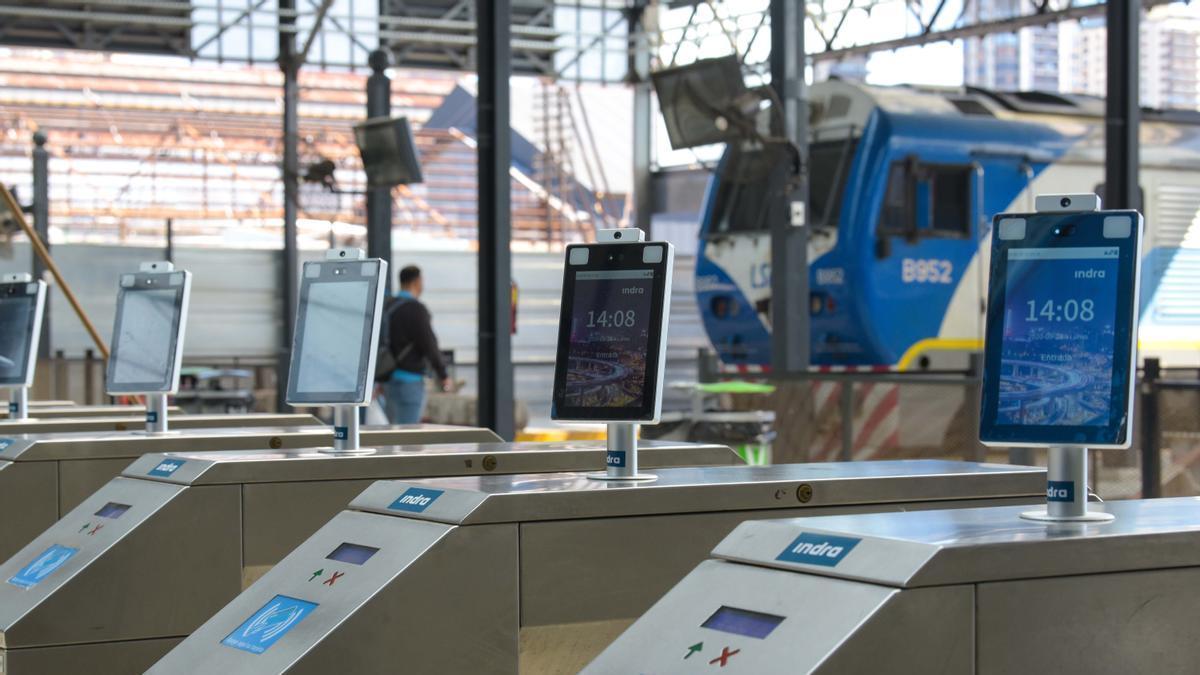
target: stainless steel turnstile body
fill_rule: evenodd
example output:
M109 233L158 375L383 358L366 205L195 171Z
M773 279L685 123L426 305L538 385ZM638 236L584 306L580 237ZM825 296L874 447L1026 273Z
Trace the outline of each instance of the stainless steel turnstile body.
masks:
M143 456L0 567L0 641L8 675L81 672L97 675L141 672L344 508L376 479L596 469L604 466L606 451L604 442L542 444L482 444L380 448L373 454L335 456L317 451L177 453ZM728 465L742 461L723 446L644 442L641 456L645 466ZM32 564L47 574L27 589L13 578ZM61 554L65 549L75 552L48 572L44 556Z
M1037 502L1045 496L1043 469L935 461L909 461L660 470L654 482L600 482L575 474L378 482L154 667L151 673L288 674L331 673L575 673L699 562L741 521L758 518ZM376 550L366 561L361 552Z
M108 417L119 416L144 419L147 409L143 406L119 405L89 405L83 406L70 404L65 406L30 406L29 417L44 420L61 419L65 418L72 419L92 417ZM187 414L176 406L169 406L168 412L173 415L182 415ZM8 421L9 414L6 408L0 411L0 421Z
M333 444L333 430L325 426L301 426L297 427L193 430L154 435L143 432L77 434L73 433L0 438L0 514L0 560L6 560L94 492L119 475L134 459L153 452L222 450L288 449L320 447ZM481 442L499 441L498 437L488 429L434 425L363 428L362 435L364 443L380 445Z
M733 675L820 674L857 675L866 673L1000 675L1043 673L1105 675L1196 673L1200 665L1200 644L1195 635L1200 610L1200 499L1111 502L1091 508L1116 514L1116 521L1103 524L1050 524L1020 520L1021 507L867 515L743 523L715 549L713 559L699 565L583 672L593 675L644 673L658 675L719 672Z
M0 439L23 434L68 433L119 431L141 431L146 428L144 412L141 416L125 416L115 415L73 418L69 417L42 419L35 415L30 420L0 420ZM274 427L315 426L323 424L316 418L307 414L250 413L242 415L185 415L171 416L169 424L173 431L199 429L258 427Z

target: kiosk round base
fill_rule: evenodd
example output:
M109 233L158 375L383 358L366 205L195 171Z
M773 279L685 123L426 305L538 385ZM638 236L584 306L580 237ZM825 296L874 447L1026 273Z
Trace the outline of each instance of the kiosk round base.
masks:
M1084 522L1105 523L1115 520L1115 516L1105 512L1093 511L1089 511L1082 514L1070 516L1056 516L1052 515L1045 509L1037 511L1030 511L1021 513L1020 518L1027 520L1045 522Z
M650 481L657 480L658 476L654 474L643 473L639 473L632 475L625 476L611 475L606 472L595 472L586 474L587 478L592 480L615 481Z

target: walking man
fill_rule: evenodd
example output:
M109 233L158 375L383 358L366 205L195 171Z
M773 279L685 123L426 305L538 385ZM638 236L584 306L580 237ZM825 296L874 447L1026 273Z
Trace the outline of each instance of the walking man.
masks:
M413 424L421 422L426 397L425 376L431 366L443 391L452 391L452 385L433 330L431 314L419 299L423 291L423 281L420 268L410 264L399 271L400 290L384 309L386 344L395 358L397 367L383 384L386 412L391 424Z

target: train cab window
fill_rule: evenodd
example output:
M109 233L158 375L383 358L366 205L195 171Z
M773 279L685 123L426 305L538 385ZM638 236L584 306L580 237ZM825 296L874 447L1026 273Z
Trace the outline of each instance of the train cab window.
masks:
M770 190L770 182L767 178L773 169L771 165L774 156L759 152L727 152L726 162L718 175L718 188L713 207L711 234L721 234L764 231L769 228L768 215L771 201L768 197Z
M972 176L975 167L969 165L927 164L911 158L891 164L889 171L884 199L877 230L882 235L901 236L912 242L924 237L965 238L970 236L971 226Z
M837 228L846 183L858 142L852 138L844 140L817 142L809 147L809 217L815 226Z

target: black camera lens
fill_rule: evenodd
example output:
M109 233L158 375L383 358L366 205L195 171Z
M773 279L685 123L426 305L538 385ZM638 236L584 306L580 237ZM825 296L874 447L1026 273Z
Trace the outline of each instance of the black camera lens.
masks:
M618 231L614 233L614 239L621 239L622 237L622 233Z
M1061 207L1065 208L1071 206L1071 199L1067 197L1063 197L1060 201Z

